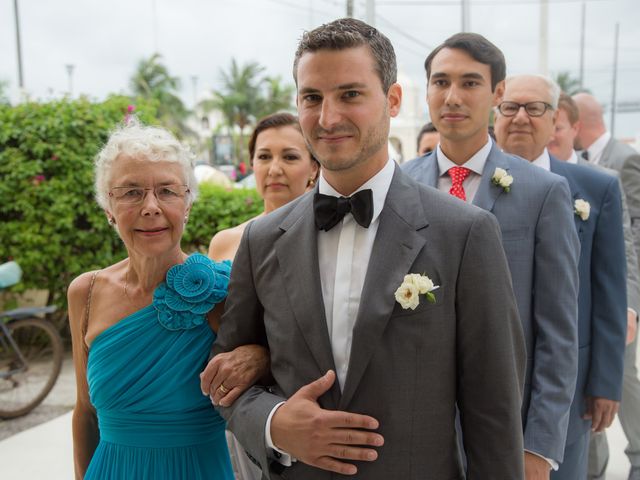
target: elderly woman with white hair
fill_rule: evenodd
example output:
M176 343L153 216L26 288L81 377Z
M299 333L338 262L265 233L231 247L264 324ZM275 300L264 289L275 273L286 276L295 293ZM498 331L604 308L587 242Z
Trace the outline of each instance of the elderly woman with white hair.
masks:
M96 180L96 199L126 247L128 258L98 271L84 273L74 280L68 290L69 315L77 382L77 401L73 416L74 462L77 478L92 479L234 479L224 435L225 423L200 391L199 374L208 359L226 294L230 271L229 262L217 263L198 253L189 256L181 250L180 242L192 203L197 193L192 156L169 132L159 128L141 126L134 120L114 132L95 160ZM247 387L268 373L268 352L261 346L244 346L226 356L216 387L227 393L220 404L229 404Z

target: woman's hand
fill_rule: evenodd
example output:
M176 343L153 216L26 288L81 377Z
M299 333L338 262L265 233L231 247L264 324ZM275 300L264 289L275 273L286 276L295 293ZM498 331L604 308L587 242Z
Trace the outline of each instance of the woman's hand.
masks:
M213 357L200 375L202 394L210 396L213 404L225 407L231 406L240 395L259 380L268 374L270 360L269 351L265 347L258 345L245 345L237 347L234 351L218 354Z

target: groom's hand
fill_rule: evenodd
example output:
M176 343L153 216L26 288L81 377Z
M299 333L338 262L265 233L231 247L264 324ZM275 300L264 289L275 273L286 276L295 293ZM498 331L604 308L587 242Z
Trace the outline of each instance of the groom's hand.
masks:
M377 451L368 446L383 446L384 438L379 434L367 431L377 429L379 425L378 421L371 417L347 412L324 410L318 405L317 398L330 389L335 380L335 373L330 371L321 378L301 388L281 406L277 410L272 418L270 433L275 446L307 464L326 470L348 475L357 474L357 466L339 460L373 461L377 459Z

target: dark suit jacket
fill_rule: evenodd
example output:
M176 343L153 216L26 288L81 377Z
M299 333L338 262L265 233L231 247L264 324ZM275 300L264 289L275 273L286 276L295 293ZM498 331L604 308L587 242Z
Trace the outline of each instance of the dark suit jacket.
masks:
M590 214L588 219L583 221L578 215L573 216L580 241L578 316L579 342L579 356L577 385L571 412L567 441L569 445L588 431L592 422L581 419L585 409L585 396L596 396L618 401L621 397L626 330L626 264L622 217L621 195L617 178L584 166L570 164L551 157L551 171L566 178L572 193L573 200L582 199L590 203Z
M503 243L513 280L513 285L527 345L527 371L522 409L524 432L524 448L558 462L562 462L571 405L577 376L578 345L577 336L578 262L579 244L574 224L570 193L565 179L541 169L518 157L505 154L494 144L489 154L473 204L493 213L500 224ZM435 187L440 174L435 152L404 164L402 169L419 182ZM497 167L505 169L514 179L510 192L504 192L502 188L492 184L491 179Z
M357 462L359 479L463 479L463 473L456 447L455 404L459 406L468 456L468 480L523 478L520 407L525 359L523 337L497 223L488 213L413 182L397 167L379 221L355 325L348 373L342 394L337 384L318 400L323 408L367 414L378 419L385 442L375 462ZM265 449L264 430L268 414L275 405L334 367L322 298L312 194L308 194L248 225L234 262L227 302L214 352L227 351L241 344L260 343L270 346L272 374L276 382L270 393L257 387L248 390L230 409L221 409L230 429L271 478L306 479L330 479L338 476L297 462L279 474L273 472L270 452ZM427 274L439 287L434 305L422 300L416 310L403 310L393 295L407 273Z

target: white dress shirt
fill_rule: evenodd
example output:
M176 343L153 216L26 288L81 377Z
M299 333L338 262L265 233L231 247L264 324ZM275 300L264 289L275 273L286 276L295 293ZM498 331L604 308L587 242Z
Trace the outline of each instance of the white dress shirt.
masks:
M487 143L462 165L458 165L449 159L442 151L440 144L437 147L437 159L440 175L437 184L437 189L448 194L452 184L451 178L448 174L448 170L453 167L462 166L472 171L463 183L467 204L472 202L479 187L485 164L493 144L492 138L488 137Z
M611 134L608 131L604 133L587 148L589 156L589 162L596 164L599 164L603 152L605 147L611 138Z
M571 155L568 160L566 160L568 163L573 164L577 164L578 162L578 156L576 151L572 149L571 154Z
M547 171L550 171L550 157L547 148L545 147L542 153L532 162L531 161L532 164L542 168Z
M373 217L369 227L365 228L356 223L352 214L348 213L341 222L328 231L318 230L318 254L321 284L327 324L338 382L342 391L347 376L353 332L370 257L379 224L379 218L394 174L395 164L392 160L388 160L385 166L375 175L350 195L362 190L371 189L373 197ZM274 407L267 420L265 428L266 445L281 454L279 462L288 466L293 459L287 454L274 446L270 433L271 420L280 403ZM319 193L339 197L341 196L327 181L321 173L318 185Z

